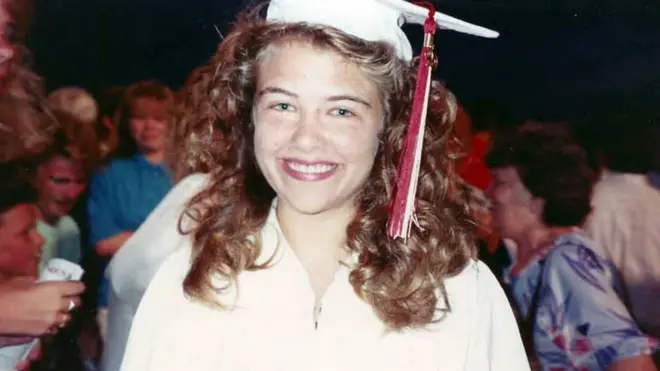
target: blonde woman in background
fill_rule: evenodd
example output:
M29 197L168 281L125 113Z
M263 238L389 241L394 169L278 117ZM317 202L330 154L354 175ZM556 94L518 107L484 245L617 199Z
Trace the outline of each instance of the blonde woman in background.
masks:
M170 189L173 184L169 169L165 164L165 145L167 134L170 128L170 113L173 102L173 95L170 89L164 85L154 81L142 81L129 86L123 94L123 101L118 115L117 130L120 138L118 146L107 166L98 170L91 179L87 207L90 237L90 244L105 264L133 234ZM107 280L102 276L98 292L99 322L102 337L105 338L107 311Z

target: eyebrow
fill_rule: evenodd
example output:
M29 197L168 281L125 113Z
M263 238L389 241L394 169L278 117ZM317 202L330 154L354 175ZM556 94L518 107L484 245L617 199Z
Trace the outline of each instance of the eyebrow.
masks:
M331 102L344 101L351 101L365 106L368 108L372 108L372 105L365 100L353 95L347 95L336 95L327 97L326 100ZM294 98L298 98L299 96L292 92L282 88L276 87L266 87L258 92L257 96L260 97L267 94L280 94L288 96Z
M296 98L298 97L298 95L294 93L284 89L276 87L266 87L264 88L258 92L257 96L260 97L267 94L281 94Z
M329 101L335 102L338 101L344 101L346 100L354 102L365 106L368 108L372 108L371 104L370 104L366 101L358 97L350 95L339 95L337 96L331 96L326 99Z

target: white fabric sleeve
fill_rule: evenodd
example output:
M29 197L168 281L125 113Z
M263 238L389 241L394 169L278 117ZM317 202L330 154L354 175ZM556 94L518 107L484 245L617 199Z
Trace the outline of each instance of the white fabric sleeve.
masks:
M207 184L207 176L202 174L194 174L183 179L170 191L133 235L114 256L109 265L106 274L110 279L110 289L114 290L117 296L121 298L126 297L128 292L137 291L137 297L141 296L152 278L164 260L178 248L187 236L182 236L179 232L179 221L188 201Z
M515 318L510 304L502 288L488 267L479 261L478 268L477 298L479 307L477 320L473 332L472 348L468 354L485 354L485 357L470 357L466 370L495 371L529 371L530 367ZM483 363L476 361L476 359L486 359Z
M118 371L123 357L132 322L140 302L149 284L159 268L168 256L188 244L189 236L181 234L179 230L180 219L189 200L207 184L207 175L196 174L183 179L170 191L142 225L114 256L107 271L110 280L109 289L109 299L108 330L102 360L102 369L106 371Z
M179 341L189 341L189 338L179 333L177 317L186 315L185 310L187 300L184 294L182 284L190 265L190 249L182 249L171 255L162 265L154 277L141 301L131 327L129 338L121 365L120 371L180 371L188 367L181 368L179 355L190 350Z

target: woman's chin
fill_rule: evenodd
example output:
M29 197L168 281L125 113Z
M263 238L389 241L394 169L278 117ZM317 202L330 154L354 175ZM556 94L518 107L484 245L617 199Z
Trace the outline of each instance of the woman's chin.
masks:
M291 195L282 195L278 196L280 204L285 207L298 214L313 216L328 213L340 212L344 209L343 204L339 199L327 198L319 197L319 193L313 192L308 193L302 192L298 192Z

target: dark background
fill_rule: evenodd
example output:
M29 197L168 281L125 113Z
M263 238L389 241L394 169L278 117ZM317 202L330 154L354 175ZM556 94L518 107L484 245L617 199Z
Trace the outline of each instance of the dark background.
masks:
M476 101L490 100L512 113L526 117L579 120L587 116L602 115L626 110L642 116L658 116L660 112L660 9L656 1L625 0L446 0L434 1L438 10L499 31L502 37L495 40L482 39L447 31L439 32L436 41L440 64L438 74L467 106ZM129 83L138 79L155 78L177 88L194 67L204 63L213 52L220 39L219 33L226 33L237 12L252 2L238 0L38 0L28 44L35 54L36 70L46 78L49 89L64 85L80 85L97 94L103 86ZM405 29L413 36L413 45L420 44L421 27L410 26Z

